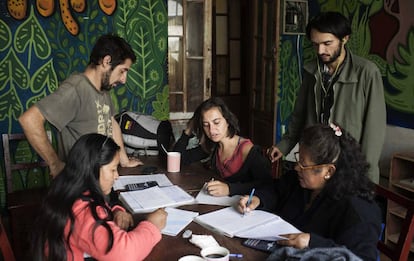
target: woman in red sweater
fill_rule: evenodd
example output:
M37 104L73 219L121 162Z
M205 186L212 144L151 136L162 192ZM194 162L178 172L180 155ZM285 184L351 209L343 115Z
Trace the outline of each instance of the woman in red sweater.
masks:
M136 227L129 231L126 230L133 225L133 217L120 206L110 206L109 197L114 181L118 178L119 152L119 147L111 138L98 134L88 134L83 136L75 143L70 152L64 169L52 182L34 228L33 239L33 250L34 260L84 260L85 256L98 260L142 260L150 253L152 249L161 239L161 230L165 227L167 214L162 208L148 215L146 220L139 223Z

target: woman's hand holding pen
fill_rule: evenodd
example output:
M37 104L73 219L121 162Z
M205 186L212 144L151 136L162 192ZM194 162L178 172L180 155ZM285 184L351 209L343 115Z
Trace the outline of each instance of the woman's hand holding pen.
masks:
M249 199L249 195L245 195L240 198L238 206L238 209L240 213L247 213L257 208L260 204L260 200L257 196L253 196L251 201L249 205L247 207L247 203Z
M168 213L166 212L164 208L159 208L153 212L148 214L146 220L152 223L161 231L166 225Z
M213 196L228 196L230 192L229 190L229 186L225 183L220 181L214 180L212 179L211 181L207 182L205 188L208 193L209 194Z

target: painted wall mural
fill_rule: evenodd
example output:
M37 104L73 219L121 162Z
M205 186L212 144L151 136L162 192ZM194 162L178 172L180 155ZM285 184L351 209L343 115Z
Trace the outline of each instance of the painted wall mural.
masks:
M71 0L69 4L69 0L59 0L60 13L62 21L69 32L73 35L77 35L79 32L79 27L78 23L71 13L71 10L78 13L81 13L85 11L86 4L85 0ZM28 0L7 0L7 8L10 15L15 19L19 20L23 20L26 16L27 9L29 4L30 4ZM55 9L55 0L36 0L36 8L39 14L44 17L49 17L54 13ZM108 15L112 15L116 7L116 0L99 0L99 7L104 13Z
M58 88L59 84L75 71L82 72L88 64L90 51L98 37L107 33L115 33L126 39L132 46L137 56L137 61L129 71L127 84L110 91L117 111L129 110L152 115L161 120L169 119L169 97L166 70L167 40L167 13L165 0L52 0L9 0L0 2L0 133L16 133L22 131L17 119L22 113L34 103ZM20 155L32 156L27 146L20 149ZM23 185L30 182L20 177ZM0 196L3 188L0 183ZM3 196L0 203L4 203ZM20 173L24 176L28 173Z
M414 1L408 0L370 0L366 1L348 0L331 1L327 0L309 0L309 8L310 18L321 11L338 11L350 18L352 25L352 34L347 46L356 54L371 60L378 66L383 77L385 97L387 108L387 120L388 124L414 129L414 16ZM279 59L281 68L288 68L281 71L280 78L281 88L278 94L279 98L278 107L277 139L278 141L289 122L289 117L292 111L300 84L302 63L306 63L312 59L316 59L316 55L309 41L303 36L282 35L281 48Z

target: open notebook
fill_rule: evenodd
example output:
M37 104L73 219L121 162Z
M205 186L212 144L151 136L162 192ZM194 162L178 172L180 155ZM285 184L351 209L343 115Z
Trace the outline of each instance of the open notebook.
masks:
M286 239L280 235L291 233L302 233L298 229L278 216L269 212L258 210L251 211L245 215L242 214L232 207L228 207L199 216L194 219L194 221L212 230L230 237L250 238L268 240L274 240Z
M141 190L124 192L121 192L119 198L130 211L134 213L148 213L162 207L174 207L194 203L195 199L181 188L175 184L171 186L163 187L156 186Z

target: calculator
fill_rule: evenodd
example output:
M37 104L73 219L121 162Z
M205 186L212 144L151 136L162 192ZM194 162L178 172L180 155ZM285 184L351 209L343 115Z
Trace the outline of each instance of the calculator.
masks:
M270 253L271 252L277 248L280 247L276 242L276 241L263 240L259 239L255 239L249 238L251 239L246 239L242 244L245 246L255 249Z
M141 190L152 187L157 186L158 186L158 183L155 181L146 181L148 182L136 183L128 184L125 186L128 191Z

